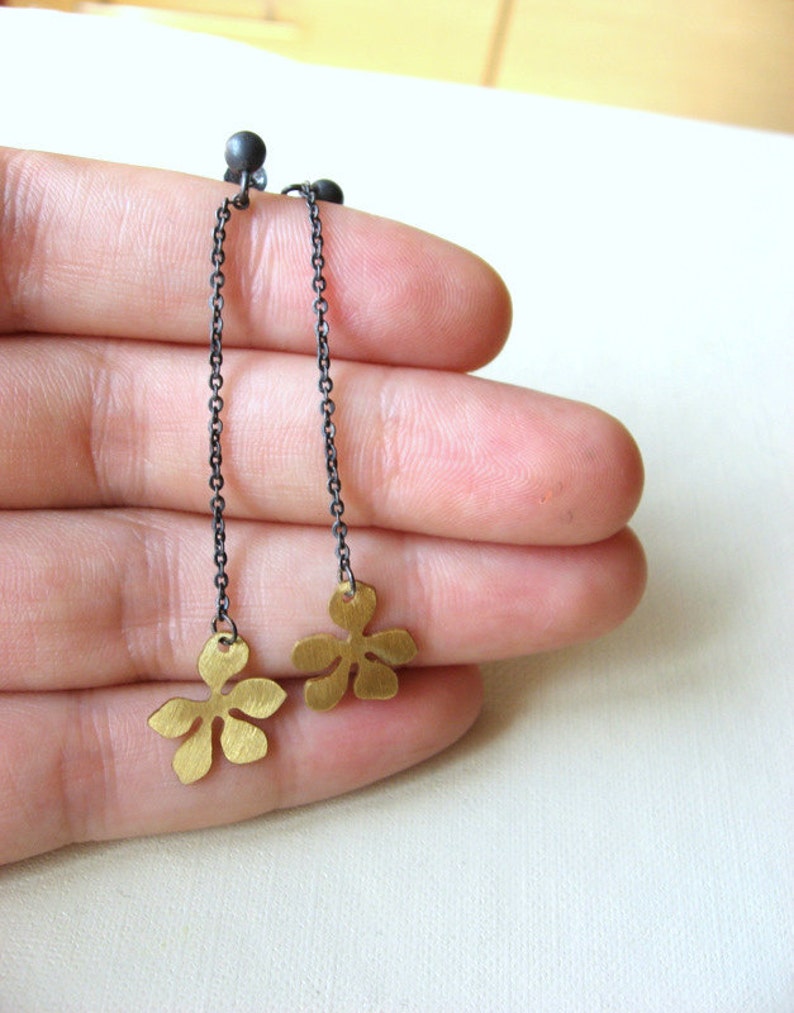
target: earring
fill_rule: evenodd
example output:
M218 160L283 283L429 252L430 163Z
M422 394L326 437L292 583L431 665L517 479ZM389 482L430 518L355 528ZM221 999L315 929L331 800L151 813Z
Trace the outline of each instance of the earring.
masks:
M191 784L207 774L212 764L214 722L222 723L219 745L228 760L240 765L262 759L268 751L268 738L258 725L231 715L232 710L257 721L272 716L284 702L287 693L274 681L263 678L250 678L239 681L227 692L222 692L227 682L241 672L249 659L249 649L230 614L224 511L221 435L224 428L220 417L224 404L220 391L223 385L223 275L225 230L233 209L243 211L250 206L249 188L265 189L265 143L255 134L245 131L233 135L226 144L227 171L223 179L241 186L235 197L225 198L217 210L212 249L210 353L209 454L212 521L214 540L216 606L211 625L212 633L198 657L198 672L210 690L210 696L202 702L179 697L172 698L149 717L148 725L166 738L186 737L173 756L172 767L183 784Z
M313 304L321 402L322 424L328 491L331 498L332 532L335 538L338 564L338 585L328 605L331 620L348 634L345 640L329 634L317 634L300 639L292 651L292 662L299 671L319 673L305 683L304 698L310 708L323 711L333 708L345 694L352 674L354 694L359 698L384 700L394 697L398 690L398 679L393 666L405 664L415 657L417 649L412 636L404 629L391 629L370 634L364 632L376 612L377 599L374 587L356 580L351 565L338 465L333 416L335 405L331 397L333 386L330 374L329 325L327 319L328 305L325 295L326 286L322 226L318 201L343 203L342 189L330 179L288 186L281 193L299 192L306 204L311 227Z

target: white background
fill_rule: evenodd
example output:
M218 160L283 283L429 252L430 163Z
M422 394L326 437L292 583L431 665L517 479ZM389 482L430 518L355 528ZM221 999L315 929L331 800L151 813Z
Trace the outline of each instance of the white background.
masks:
M275 1010L790 1011L794 1006L791 834L792 794L792 334L794 330L794 139L527 96L297 66L233 43L108 21L0 9L1 142L221 175L223 142L235 129L252 128L266 136L273 185L327 175L342 182L350 204L440 233L479 252L505 276L515 301L515 333L487 375L593 402L624 419L644 450L647 492L635 524L650 556L650 587L638 612L621 630L589 646L489 667L485 714L464 742L424 766L344 798L222 829L170 837L76 847L0 870L0 1010Z

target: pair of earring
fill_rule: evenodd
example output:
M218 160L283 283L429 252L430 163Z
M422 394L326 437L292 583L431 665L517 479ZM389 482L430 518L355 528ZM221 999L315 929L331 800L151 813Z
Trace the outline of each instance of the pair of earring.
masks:
M266 678L245 678L225 687L246 668L250 651L231 616L228 588L222 443L223 296L226 226L233 212L250 208L249 189L265 190L265 142L247 130L232 136L226 144L226 180L240 187L235 196L224 198L216 213L212 250L209 403L209 455L216 600L210 635L198 657L198 672L211 691L208 698L200 701L179 697L170 699L147 719L151 728L166 738L184 738L171 763L182 784L190 784L205 776L212 766L214 726L221 725L220 747L230 762L240 764L261 760L268 752L268 738L258 723L274 715L288 695L276 681ZM409 632L399 628L368 634L365 630L377 609L375 588L356 580L351 566L337 455L327 313L324 247L319 202L343 203L342 189L330 179L287 186L281 194L298 193L305 202L310 221L313 309L327 483L338 567L338 580L329 605L330 618L348 635L345 639L323 632L299 639L292 652L292 663L301 672L316 673L304 683L305 704L317 711L329 711L344 697L352 677L354 694L361 699L391 699L399 689L394 667L409 662L418 651Z

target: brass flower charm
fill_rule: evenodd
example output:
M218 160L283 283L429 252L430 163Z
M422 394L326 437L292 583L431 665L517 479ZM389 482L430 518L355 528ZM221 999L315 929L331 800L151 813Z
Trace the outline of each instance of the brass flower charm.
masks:
M223 651L221 642L228 634L216 633L206 642L198 660L198 672L211 690L211 696L205 701L195 701L180 697L172 698L149 717L147 724L162 736L171 738L189 734L173 756L172 765L182 784L193 783L207 774L212 764L212 726L215 718L222 719L221 747L228 760L238 765L262 759L267 754L268 744L266 734L255 725L231 715L233 709L248 717L260 719L272 716L286 698L286 692L274 681L262 678L253 678L240 681L227 693L221 693L225 683L245 667L249 656L248 644L239 637Z
M374 587L356 581L356 592L351 597L349 582L341 582L332 597L329 606L329 614L336 624L350 633L345 641L328 634L317 634L301 639L292 650L292 663L301 671L326 673L307 680L304 691L305 701L314 710L328 710L335 706L346 692L350 675L355 667L354 692L359 699L390 699L398 692L398 678L391 666L408 663L416 654L417 648L410 634L404 629L392 629L368 635L363 632L375 613L376 595Z

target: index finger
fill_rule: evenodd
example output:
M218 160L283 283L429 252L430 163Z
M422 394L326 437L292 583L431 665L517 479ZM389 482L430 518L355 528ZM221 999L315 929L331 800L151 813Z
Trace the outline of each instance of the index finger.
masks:
M217 205L235 190L229 184L160 171L0 148L0 332L69 333L204 344L207 333L211 239ZM487 264L467 251L417 230L346 208L322 204L333 352L341 358L462 370L477 368L494 356L505 340L510 320L510 299L500 278ZM247 211L235 212L227 228L225 335L228 345L306 352L313 350L310 230L302 201L256 192Z

